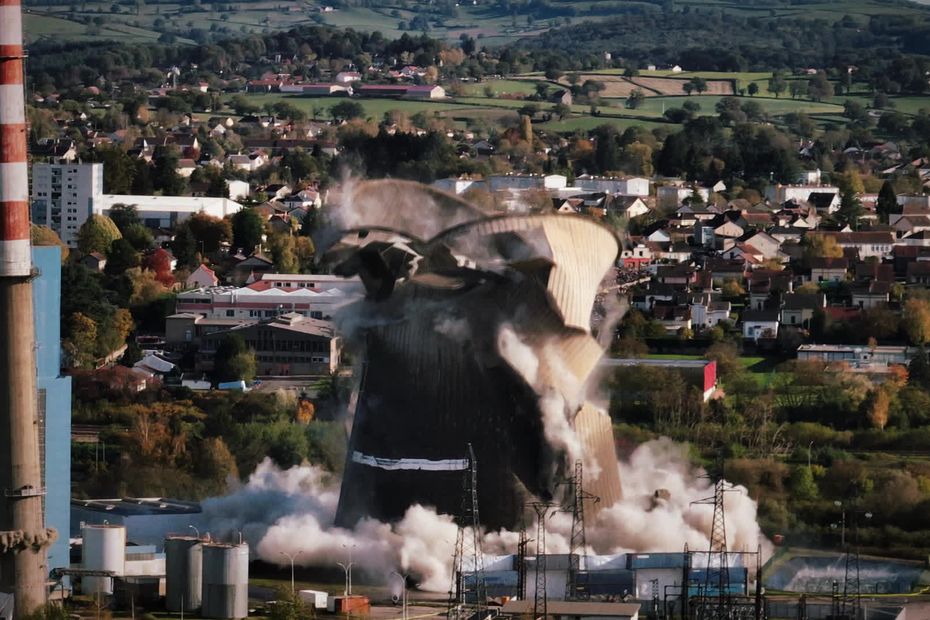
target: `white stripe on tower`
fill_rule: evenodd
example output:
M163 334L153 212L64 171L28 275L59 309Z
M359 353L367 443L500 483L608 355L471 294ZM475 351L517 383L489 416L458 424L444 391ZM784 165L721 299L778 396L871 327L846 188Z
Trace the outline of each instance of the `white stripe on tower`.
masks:
M31 272L26 136L26 125L25 120L21 0L0 0L0 277L13 277L28 276Z

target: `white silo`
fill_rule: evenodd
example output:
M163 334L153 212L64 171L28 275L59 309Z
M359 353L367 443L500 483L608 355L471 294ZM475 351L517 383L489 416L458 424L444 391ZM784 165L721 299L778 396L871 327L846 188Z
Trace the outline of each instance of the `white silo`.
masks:
M125 570L126 528L122 525L96 524L84 524L82 531L83 540L82 551L82 567L89 570L110 571L116 576L124 576ZM85 594L96 595L113 595L113 579L109 577L102 577L84 576L82 580L82 590Z
M203 548L199 537L187 536L170 536L165 540L164 547L166 558L166 610L174 612L180 612L183 606L184 611L193 611L199 609L201 605L202 587L202 552Z
M248 573L249 551L247 544L204 543L202 555L203 576L202 581L202 598L201 615L206 618L229 619L245 618L248 614Z

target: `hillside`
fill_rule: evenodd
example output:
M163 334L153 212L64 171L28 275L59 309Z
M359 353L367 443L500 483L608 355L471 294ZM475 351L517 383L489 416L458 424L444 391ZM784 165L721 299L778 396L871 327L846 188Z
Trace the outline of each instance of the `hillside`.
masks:
M452 0L340 0L329 2L317 0L259 0L255 2L198 2L192 4L130 0L118 3L84 0L79 3L60 0L27 0L26 35L29 42L104 39L139 42L181 40L200 43L246 34L275 32L314 22L368 32L379 31L391 38L405 32L426 32L439 39L456 40L464 35L482 39L485 46L512 43L522 38L542 36L554 28L601 22L606 18L621 17L635 27L645 16L679 16L669 23L684 22L688 30L683 37L667 38L665 29L643 29L654 47L701 41L714 34L724 48L732 37L742 38L757 28L716 31L706 20L707 10L721 19L756 20L758 27L785 19L865 24L873 17L899 20L899 24L917 24L927 19L928 8L903 0L849 0L841 2L765 2L747 3L734 0L538 0L472 0L463 3ZM695 30L694 13L701 13L701 29ZM801 45L788 49L803 50L810 39L799 39ZM597 35L587 42L600 45L605 37Z

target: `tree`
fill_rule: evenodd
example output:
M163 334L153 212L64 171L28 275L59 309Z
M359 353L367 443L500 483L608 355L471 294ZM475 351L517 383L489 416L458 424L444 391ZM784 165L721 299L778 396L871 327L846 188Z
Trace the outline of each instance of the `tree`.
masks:
M77 368L89 368L93 366L95 355L97 336L97 325L90 317L78 312L70 315L68 330L71 336L63 341L63 346L70 359L70 366Z
M312 609L309 609L300 597L294 595L289 588L281 587L277 589L275 602L268 616L269 620L303 620L312 616Z
M623 156L624 166L630 174L652 177L654 173L653 163L653 149L647 144L637 141L625 146L623 150Z
M175 284L175 280L172 274L171 265L171 255L165 250L160 247L143 258L142 265L144 269L154 272L156 279L163 285L169 288Z
M121 194L127 194L131 192L133 181L136 174L136 165L126 152L117 145L100 145L91 151L91 158L96 162L103 163L103 189L104 193Z
M186 187L186 181L177 171L179 159L178 151L174 148L157 148L153 158L152 181L156 190L160 190L164 196L178 196L183 194Z
M246 252L251 252L262 243L262 239L264 232L264 223L261 214L254 208L249 207L241 210L233 215L231 225L233 247L242 249Z
M834 93L834 89L832 84L827 78L825 72L821 71L811 77L807 84L807 91L809 95L813 100L818 101L832 97Z
M200 212L190 216L179 228L186 225L196 242L196 250L201 251L205 254L213 254L219 251L222 243L232 241L232 228L229 220L215 217Z
M789 90L792 98L797 98L803 96L808 93L808 83L802 80L792 80L790 83Z
M125 275L129 282L131 290L129 300L129 304L134 307L144 307L148 306L166 294L167 290L163 284L156 278L155 272L139 267L134 267L126 271Z
M61 250L61 259L64 263L70 252L69 248L52 229L46 226L30 224L30 232L31 242L33 246L58 246Z
M645 100L645 95L642 90L637 88L632 91L629 96L626 102L627 107L631 109L637 109Z
M213 376L216 383L235 381L243 381L250 382L254 379L256 370L256 362L254 352L248 348L243 337L239 334L231 333L225 336L218 345L214 358L214 367Z
M759 87L757 83L755 82L750 82L747 88L747 92L751 97L756 95L759 91Z
M739 358L739 353L737 349L733 344L720 342L712 345L706 351L704 356L706 359L716 361L718 372L721 377L731 377L742 372L743 368Z
M558 116L559 120L563 120L567 116L570 114L571 110L570 106L564 103L559 103L555 104L552 110L555 115Z
M911 298L905 302L902 314L902 324L905 332L910 342L921 347L930 342L930 304L927 300L915 298Z
M909 385L916 386L925 390L930 389L930 361L928 358L927 350L921 345L911 359L908 368L908 381Z
M171 242L171 249L180 267L192 267L196 266L201 258L199 243L187 225L181 225L176 228L174 239Z
M891 399L890 388L886 386L880 386L870 392L869 396L866 402L866 415L871 424L876 428L883 431L888 421Z
M138 223L128 226L123 233L123 238L137 250L142 251L146 250L152 246L154 242L154 238L150 230L144 224Z
M93 252L104 254L108 251L113 241L122 237L119 230L111 219L102 215L92 214L78 230L78 248L82 254L89 254Z
M107 261L105 267L105 273L108 275L120 275L129 269L139 265L139 255L135 248L125 238L119 238L114 240L106 253Z
M268 238L268 247L277 272L282 273L297 273L299 265L295 249L295 238L290 234L284 233L270 235Z
M142 222L138 215L138 211L136 205L115 204L109 210L107 215L113 222L122 234L125 235L128 228L133 225L141 225Z
M777 98L788 89L788 85L783 74L779 72L775 72L769 81L768 86L768 90L774 94L776 98Z
M892 181L887 179L882 185L877 199L876 210L882 222L887 224L891 214L895 214L900 212L900 208L897 202L897 198Z
M842 258L844 255L843 249L837 242L835 236L831 235L816 234L814 235L805 235L803 240L804 248L804 255L808 260L811 258Z
M739 298L745 295L745 290L738 280L729 278L722 283L721 290L722 295L726 298L731 299Z
M360 103L353 101L342 101L330 107L330 113L336 123L362 117L364 114L364 108Z

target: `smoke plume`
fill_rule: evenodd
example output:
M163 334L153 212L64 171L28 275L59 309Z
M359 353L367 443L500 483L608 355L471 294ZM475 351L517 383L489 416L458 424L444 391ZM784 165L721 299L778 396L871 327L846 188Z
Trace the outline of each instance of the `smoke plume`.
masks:
M432 508L416 505L409 508L400 522L389 524L365 518L350 530L334 526L340 480L315 466L301 465L283 471L266 458L247 481L225 496L203 502L205 527L215 536L230 538L240 530L259 559L284 566L290 561L283 553L298 554L294 562L301 566L334 567L336 562L347 563L350 548L355 569L364 571L372 578L387 581L392 570L411 574L413 582L425 591L448 592L457 527L450 516L437 514ZM638 552L681 551L686 542L693 551L708 549L713 507L691 503L714 495L712 483L690 464L685 446L664 438L638 446L629 460L620 464L625 497L612 506L601 510L595 522L587 524L587 541L590 553L607 554ZM730 551L754 550L763 539L756 521L756 504L742 488L726 495L726 526ZM572 515L557 510L547 521L547 553L568 553ZM483 533L483 552L490 555L515 554L519 534L504 530Z

